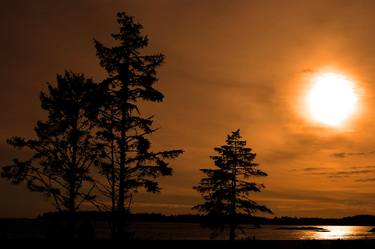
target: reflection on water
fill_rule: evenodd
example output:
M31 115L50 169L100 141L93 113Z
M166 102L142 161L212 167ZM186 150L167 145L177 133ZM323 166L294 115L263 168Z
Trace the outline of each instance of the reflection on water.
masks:
M243 225L241 231L237 231L239 239L273 240L336 240L375 239L375 232L368 232L373 226L340 226L312 225L299 226L277 225L263 225L259 228L254 229L254 226L248 225ZM203 228L198 224L194 223L133 223L131 227L139 239L163 239L206 240L210 238L211 230ZM228 239L228 232L220 233L215 239ZM321 230L313 228L323 228ZM283 226L283 230L279 228ZM306 227L312 229L305 229Z
M372 228L371 227L365 226L322 226L322 228L329 230L329 232L321 233L316 233L316 239L368 239L374 239L375 234L374 232L370 232L368 231Z
M319 239L347 239L347 238L359 233L358 228L357 226L326 226L322 228L324 228L328 230L330 232L321 232L316 234L318 240Z
M375 232L368 232L372 227L364 226L327 226L323 225L321 226L310 226L313 228L318 228L321 230L316 229L306 230L291 230L287 233L285 232L283 233L279 232L273 233L274 239L290 240L291 239L314 240L340 240L371 239L375 239ZM269 238L265 238L269 236L265 236L264 239L271 239ZM289 227L288 225L284 227ZM266 228L271 228L270 226Z
M251 232L257 239L286 240L345 240L368 239L375 239L375 233L368 231L373 227L365 226L329 226L325 225L317 226L299 226L265 225L260 229L255 229ZM283 227L282 231L279 227ZM300 229L302 228L308 228L306 229Z

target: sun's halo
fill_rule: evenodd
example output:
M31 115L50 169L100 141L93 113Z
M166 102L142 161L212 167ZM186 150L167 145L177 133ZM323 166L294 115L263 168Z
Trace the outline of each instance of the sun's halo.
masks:
M325 125L332 127L339 127L354 114L357 109L358 97L355 90L355 86L353 81L346 78L344 75L336 73L321 73L312 78L312 85L306 97L307 108L313 120Z

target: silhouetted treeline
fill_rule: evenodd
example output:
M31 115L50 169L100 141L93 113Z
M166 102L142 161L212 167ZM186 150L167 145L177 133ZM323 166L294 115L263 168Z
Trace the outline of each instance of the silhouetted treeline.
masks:
M277 217L270 219L264 218L260 218L262 224L269 224L292 225L366 225L373 226L375 223L375 216L369 215L357 215L355 216L351 216L339 218L310 218L288 217Z
M338 225L367 225L371 226L375 225L375 216L369 215L360 215L338 218L314 218L292 217L275 217L271 218L255 216L252 217L244 215L238 215L238 220L243 224L272 225ZM134 214L128 214L130 222L160 222L183 223L206 223L212 221L213 217L202 215L187 214L175 215L166 215L158 213L132 213ZM77 219L80 220L102 221L111 220L112 216L112 212L81 211L83 212L77 212ZM49 212L38 216L38 219L47 220L65 220L69 214L65 212Z

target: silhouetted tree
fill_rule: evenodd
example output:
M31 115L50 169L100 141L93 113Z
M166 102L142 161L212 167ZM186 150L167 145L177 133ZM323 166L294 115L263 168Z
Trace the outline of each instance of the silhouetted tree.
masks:
M101 100L102 105L99 115L99 123L101 130L98 134L106 148L107 156L101 165L101 171L108 181L107 186L103 185L101 189L110 197L115 218L118 222L116 228L117 235L123 235L124 223L124 216L127 211L126 200L131 200L131 196L138 188L143 187L149 192L156 192L160 191L156 178L161 175L172 175L172 169L166 160L175 158L181 154L183 150L174 150L158 152L150 152L151 141L146 136L156 131L152 127L153 117L143 117L140 112L139 101L162 102L164 95L153 87L157 81L156 70L164 61L164 55L160 54L152 55L143 55L142 51L148 44L148 37L141 35L142 26L122 12L117 14L117 20L120 26L120 33L112 34L112 38L117 42L117 46L107 47L95 39L95 45L101 66L107 71L107 77L101 84L103 94Z
M194 206L193 208L211 217L210 222L212 227L223 229L225 225L229 223L229 239L234 240L236 236L235 232L239 222L238 217L239 214L253 215L257 211L269 213L273 213L270 209L251 200L249 196L251 192L259 192L265 185L253 183L248 180L250 177L267 176L267 174L259 169L258 164L254 162L256 154L252 152L251 148L246 147L246 142L240 135L240 131L236 130L226 137L226 144L219 147L213 148L217 155L211 157L216 167L213 169L200 169L207 177L202 178L199 185L192 188L200 192L204 199L204 203Z
M30 191L42 193L50 199L59 211L67 211L69 215L69 231L74 237L75 217L75 212L84 201L92 201L94 197L91 193L95 184L90 175L90 167L98 162L101 149L93 141L92 130L95 125L92 121L96 111L93 106L96 86L90 79L86 79L83 74L76 74L66 71L64 75L57 75L57 86L47 83L48 91L40 93L41 108L49 114L46 122L38 121L35 128L36 138L30 139L15 137L8 139L7 143L16 148L29 150L32 154L28 160L13 159L13 164L2 167L2 176L15 185L25 181Z

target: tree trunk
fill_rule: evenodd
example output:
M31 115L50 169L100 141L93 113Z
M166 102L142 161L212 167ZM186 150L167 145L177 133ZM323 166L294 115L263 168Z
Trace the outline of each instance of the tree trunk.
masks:
M72 129L73 129L72 140L72 159L70 167L69 178L69 195L68 214L69 218L68 219L68 226L70 239L74 239L75 237L75 225L76 221L75 212L76 206L75 208L76 190L76 168L78 139L77 134L77 123L78 122L74 121Z
M128 105L127 107L128 94L129 88L128 90L129 74L130 74L129 69L127 64L125 71L124 69L123 74L120 73L120 79L122 87L120 94L122 99L121 107L121 120L120 129L121 133L120 142L120 154L119 177L119 186L118 207L118 211L117 209L119 215L118 220L118 225L117 229L118 235L124 238L125 234L125 211L126 213L125 204L125 196L126 192L125 188L126 166L126 123L128 120Z
M230 226L229 239L230 241L234 241L235 240L236 220L236 180L237 169L236 171L237 164L237 160L236 151L237 153L236 142L234 145L234 153L233 158L234 164L232 170L232 192L231 201L230 220Z
M235 239L235 226L232 222L230 225L230 227L229 240L232 241L236 240Z
M120 151L119 184L118 208L118 223L117 230L118 236L124 236L125 210L125 166L126 154L125 141L126 137L125 128L126 117L125 119L126 111L123 107L123 110L121 122L121 130L120 147Z
M71 183L69 188L69 204L68 213L69 218L68 219L68 223L69 235L70 239L74 239L75 237L75 225L76 221L75 212L75 184L73 184ZM75 177L73 176L71 176L71 181L72 183L75 179Z
M111 194L112 208L112 212L111 233L112 239L114 239L116 235L116 183L115 172L114 153L114 147L113 130L111 127L111 185L112 183L111 190Z

